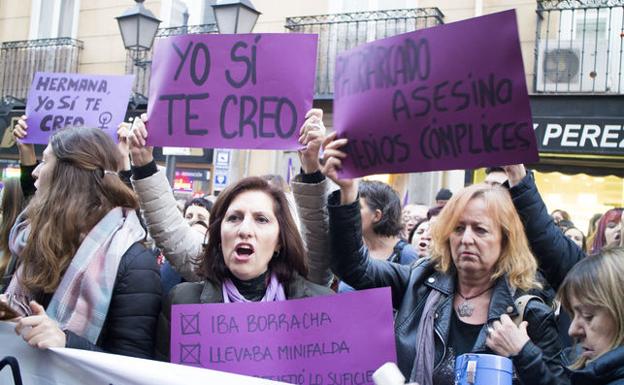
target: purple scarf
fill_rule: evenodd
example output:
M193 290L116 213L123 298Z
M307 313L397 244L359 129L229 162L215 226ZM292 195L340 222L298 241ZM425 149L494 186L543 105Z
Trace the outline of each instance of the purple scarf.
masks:
M431 290L426 301L420 320L418 327L418 331L416 343L416 354L410 378L410 382L416 382L422 385L432 385L434 363L435 357L434 316L437 305L442 294L436 290Z
M260 301L261 302L283 301L286 300L285 292L283 286L278 280L275 274L271 272L270 280L264 296ZM224 303L247 303L252 302L244 297L238 290L230 278L227 278L223 283L222 288Z

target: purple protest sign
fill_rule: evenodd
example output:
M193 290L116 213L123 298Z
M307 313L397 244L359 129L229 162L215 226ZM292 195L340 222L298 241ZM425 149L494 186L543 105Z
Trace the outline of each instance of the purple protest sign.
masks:
M339 56L336 62L334 104L334 126L340 137L350 139L345 151L350 155L343 163L342 175L350 177L379 173L391 173L474 168L491 165L501 165L538 161L538 155L518 35L515 11L512 10L404 34L362 45Z
M312 106L315 71L317 36L309 34L236 34L232 35L204 34L176 36L157 41L153 58L148 107L148 143L159 146L261 149L296 149L299 129L304 121L304 115Z
M338 384L373 384L371 374L385 362L396 362L395 339L393 329L393 318L389 288L380 288L335 295L277 302L267 302L189 305L173 305L171 317L171 362L303 385Z
M26 112L28 119L28 137L22 141L26 143L46 144L50 135L59 129L69 126L79 126L98 127L104 130L116 141L117 127L124 120L134 79L134 75L116 76L92 75L64 73L49 73L37 72L34 77L28 93Z

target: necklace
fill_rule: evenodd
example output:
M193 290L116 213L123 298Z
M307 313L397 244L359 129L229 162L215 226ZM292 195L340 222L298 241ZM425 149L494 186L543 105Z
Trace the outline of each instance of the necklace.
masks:
M475 307L467 301L469 301L478 297L484 294L493 288L493 286L491 286L475 295L467 297L461 294L460 290L457 290L457 294L464 300L457 308L457 312L460 317L469 317L473 314Z

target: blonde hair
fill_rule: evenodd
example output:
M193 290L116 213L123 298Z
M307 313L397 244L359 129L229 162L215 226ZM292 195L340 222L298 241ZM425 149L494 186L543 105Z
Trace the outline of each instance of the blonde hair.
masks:
M494 267L492 280L506 275L511 286L518 289L527 290L541 287L540 283L536 281L537 263L530 250L523 226L507 190L499 186L493 186L482 183L467 187L454 194L438 216L438 220L430 227L433 241L432 260L439 272L450 273L455 267L451 254L450 243L450 236L455 229L468 204L474 199L483 199L494 224L500 226L502 239L501 253Z
M563 307L572 315L571 299L574 298L581 303L599 307L607 311L616 325L616 332L608 350L613 349L624 344L624 294L624 287L621 283L621 278L624 274L624 248L605 248L598 254L584 258L574 266L566 276L559 290L558 295ZM574 369L583 368L589 360L582 356L570 367Z

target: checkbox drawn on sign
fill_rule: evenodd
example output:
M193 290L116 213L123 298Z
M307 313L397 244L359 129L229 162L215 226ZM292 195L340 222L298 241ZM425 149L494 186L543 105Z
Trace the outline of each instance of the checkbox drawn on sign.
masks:
M201 365L201 344L180 344L180 363L184 364Z
M186 335L196 334L200 334L199 321L199 313L194 314L180 314L181 320L181 334Z

